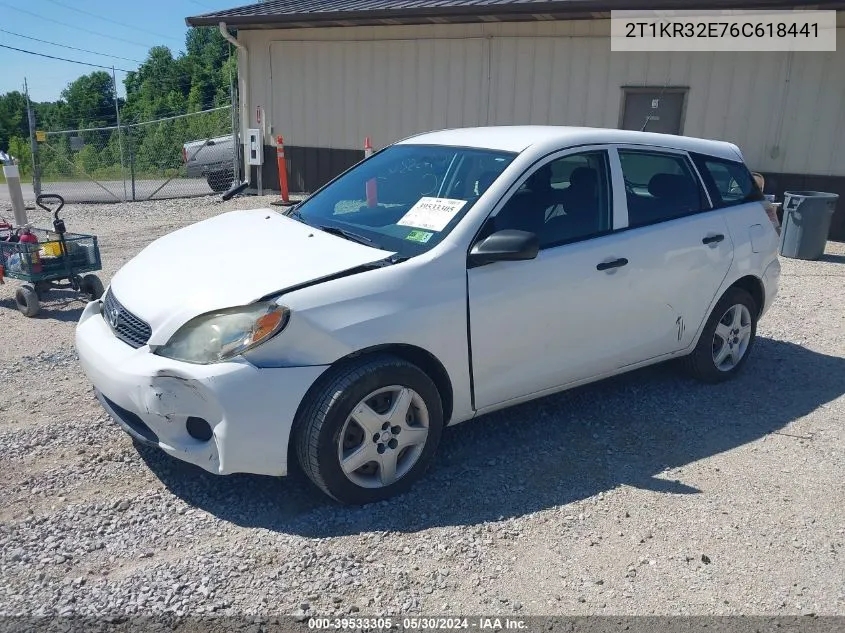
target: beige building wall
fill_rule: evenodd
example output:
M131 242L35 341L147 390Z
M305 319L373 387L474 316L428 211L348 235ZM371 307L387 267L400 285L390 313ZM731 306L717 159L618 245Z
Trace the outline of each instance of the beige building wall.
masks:
M366 135L377 148L415 133L437 128L493 124L550 124L619 127L623 86L688 86L683 134L725 140L739 144L753 168L768 172L845 176L845 14L840 14L836 53L611 53L608 20L587 21L292 29L241 31L237 37L249 48L249 100L251 125L255 125L255 107L263 107L266 139L282 133L286 145L353 150L361 149Z

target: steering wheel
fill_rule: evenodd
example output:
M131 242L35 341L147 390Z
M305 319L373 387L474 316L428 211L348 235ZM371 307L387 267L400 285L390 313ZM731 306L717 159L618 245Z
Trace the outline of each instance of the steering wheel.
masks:
M432 173L427 173L423 175L422 180L423 183L433 181L433 185L428 189L421 192L423 196L429 196L433 194L437 193L439 186L439 180L436 174Z

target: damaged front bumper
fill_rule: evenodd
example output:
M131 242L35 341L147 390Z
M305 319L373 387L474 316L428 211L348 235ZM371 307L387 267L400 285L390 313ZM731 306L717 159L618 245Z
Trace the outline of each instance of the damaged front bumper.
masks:
M94 385L98 398L111 417L138 442L156 446L176 458L196 465L215 474L248 473L268 475L283 475L287 473L287 450L291 427L298 407L310 386L326 370L325 366L281 368L259 368L241 358L229 362L206 365L197 365L169 359L152 354L147 346L135 349L116 338L100 313L100 302L92 302L85 308L76 330L76 345L82 368ZM201 419L210 429L210 439L199 439L189 432L189 418Z

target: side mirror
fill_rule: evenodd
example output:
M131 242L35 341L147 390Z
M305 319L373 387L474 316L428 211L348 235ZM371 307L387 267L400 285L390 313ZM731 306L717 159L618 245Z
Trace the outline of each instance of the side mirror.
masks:
M467 263L468 269L500 261L517 261L530 260L536 258L539 251L539 241L535 233L518 230L508 229L495 232L474 245L469 253Z

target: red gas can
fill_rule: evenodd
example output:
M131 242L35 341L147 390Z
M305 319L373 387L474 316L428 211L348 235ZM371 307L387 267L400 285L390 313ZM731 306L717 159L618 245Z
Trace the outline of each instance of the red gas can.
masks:
M27 244L26 249L31 265L30 269L32 274L38 274L42 272L43 268L40 258L38 240L36 236L27 228L22 231L19 242L22 244Z

